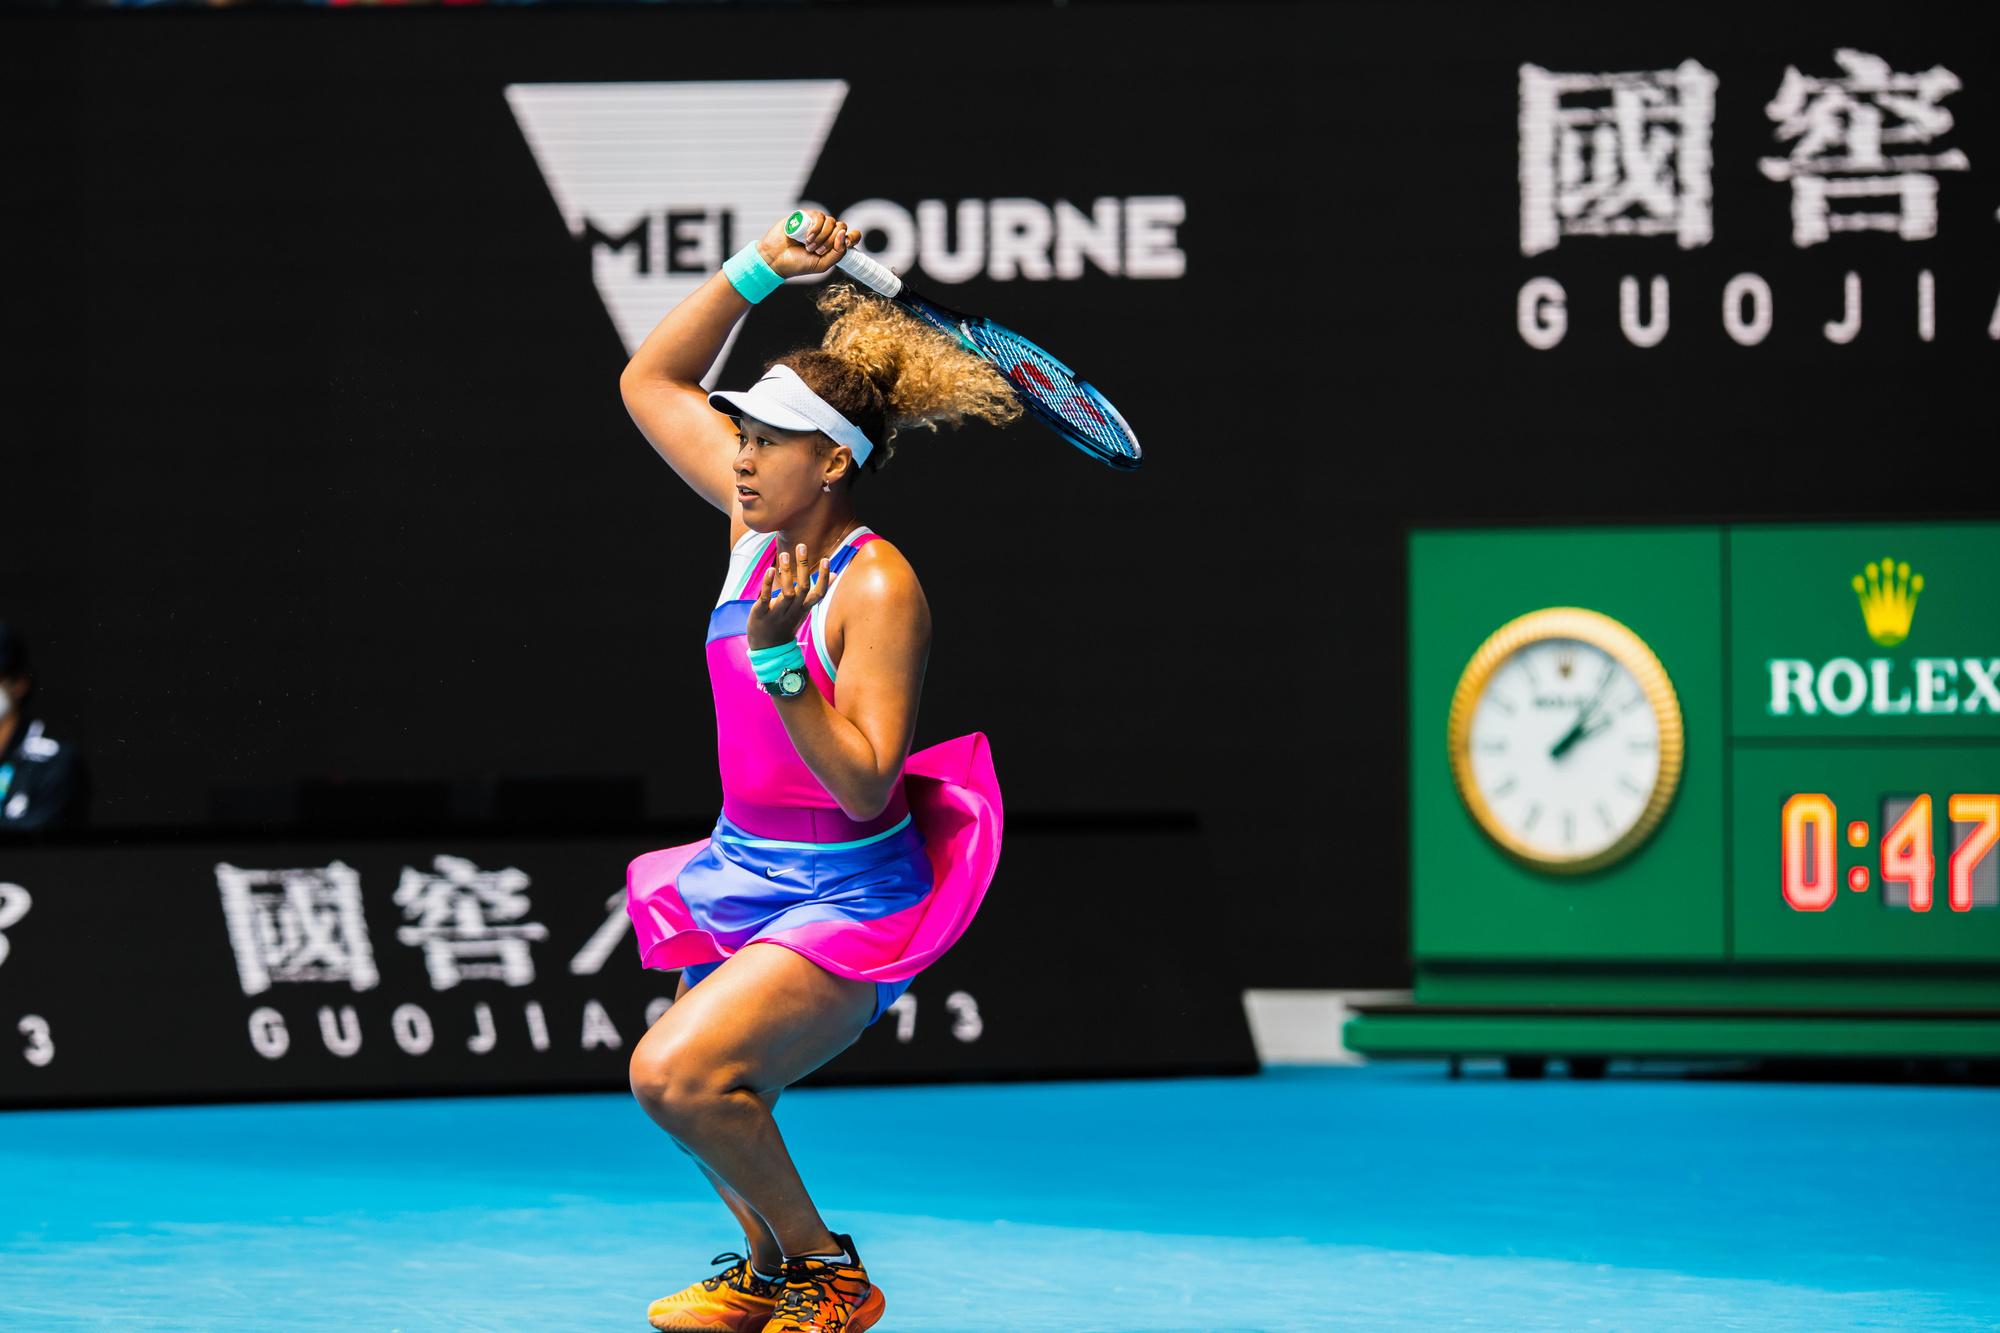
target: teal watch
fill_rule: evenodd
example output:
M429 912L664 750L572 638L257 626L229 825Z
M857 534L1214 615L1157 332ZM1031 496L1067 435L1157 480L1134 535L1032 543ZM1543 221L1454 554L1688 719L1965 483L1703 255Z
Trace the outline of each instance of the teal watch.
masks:
M808 681L807 671L801 666L785 668L775 681L761 683L761 688L774 698L794 698L805 692Z

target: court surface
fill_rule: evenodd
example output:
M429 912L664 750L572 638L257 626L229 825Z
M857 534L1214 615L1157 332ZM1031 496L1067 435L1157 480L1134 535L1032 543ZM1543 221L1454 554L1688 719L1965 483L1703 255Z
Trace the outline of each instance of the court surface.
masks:
M1447 1079L1438 1065L1276 1070L1248 1079L796 1091L779 1119L832 1226L850 1232L890 1301L882 1331L1399 1329L1964 1329L2000 1327L2000 1088L1722 1082L1619 1076L1598 1083ZM643 1330L646 1301L708 1271L705 1260L741 1242L690 1166L622 1094L0 1114L0 1328Z

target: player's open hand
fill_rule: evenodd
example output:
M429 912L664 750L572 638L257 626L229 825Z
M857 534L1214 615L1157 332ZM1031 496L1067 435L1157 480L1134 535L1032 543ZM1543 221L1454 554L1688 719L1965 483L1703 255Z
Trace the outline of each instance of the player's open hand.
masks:
M806 566L807 548L801 543L794 554L780 551L775 567L765 573L759 594L751 608L747 624L747 646L758 649L776 647L794 638L805 617L825 594L831 579L829 559L822 559L815 570Z
M772 269L784 278L814 275L830 270L846 252L861 239L861 233L839 220L815 211L807 211L805 222L795 234L788 236L785 229L789 214L775 224L758 243L759 252Z

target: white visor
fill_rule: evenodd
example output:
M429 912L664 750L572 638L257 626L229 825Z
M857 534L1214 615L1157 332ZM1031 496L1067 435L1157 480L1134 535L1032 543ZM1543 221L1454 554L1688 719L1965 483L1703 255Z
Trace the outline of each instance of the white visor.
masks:
M791 368L782 364L774 366L747 391L719 391L708 394L709 406L728 415L754 418L785 431L819 431L851 450L856 466L864 463L874 447L868 437L839 412L809 388Z

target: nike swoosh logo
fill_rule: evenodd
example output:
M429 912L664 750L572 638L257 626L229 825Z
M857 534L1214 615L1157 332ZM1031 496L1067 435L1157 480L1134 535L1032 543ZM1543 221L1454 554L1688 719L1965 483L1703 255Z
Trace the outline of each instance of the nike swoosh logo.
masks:
M789 873L788 869L777 867L769 867L766 872L769 877L775 878L782 874Z

